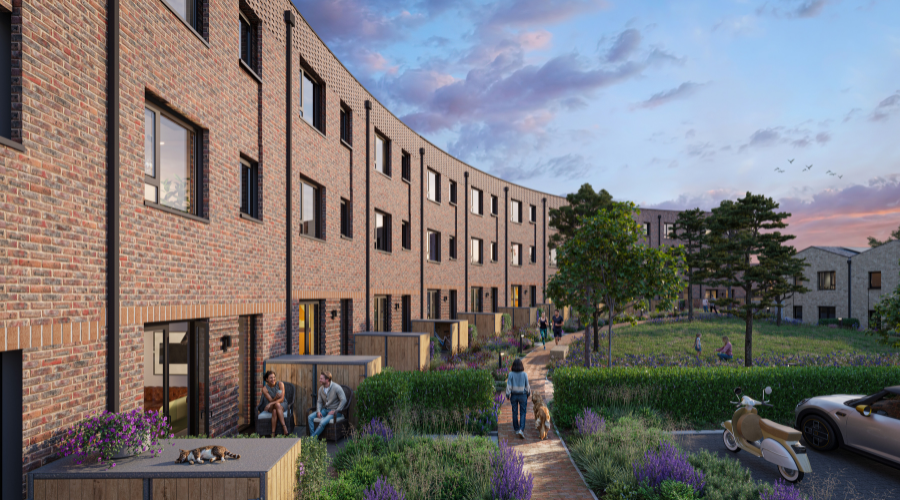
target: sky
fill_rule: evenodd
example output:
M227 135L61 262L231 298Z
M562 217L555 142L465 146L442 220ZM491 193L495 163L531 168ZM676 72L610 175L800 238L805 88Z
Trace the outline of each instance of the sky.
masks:
M475 167L530 188L564 196L586 182L609 191L617 200L630 200L643 207L676 209L709 208L751 192L773 197L790 216L787 232L798 236L792 243L800 250L811 245L867 246L866 236L886 238L900 223L900 3L892 0L498 0L293 0L303 17L356 78L381 102L413 130L444 150Z

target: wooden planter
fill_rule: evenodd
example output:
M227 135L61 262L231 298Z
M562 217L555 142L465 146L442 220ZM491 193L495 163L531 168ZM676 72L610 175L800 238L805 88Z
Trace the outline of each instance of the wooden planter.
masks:
M480 341L500 336L502 332L502 313L486 313L467 312L458 314L459 319L466 320L469 324L473 324L477 327L478 335Z
M436 336L444 340L445 344L443 351L455 353L465 351L468 347L468 322L464 320L411 320L412 331L426 333L430 336Z
M538 322L540 307L500 307L497 312L509 314L512 319L512 326L515 328L522 328L530 326Z
M355 334L355 355L381 356L383 367L391 367L399 371L421 371L426 369L430 360L429 344L430 338L428 334L420 332L360 332Z
M305 426L309 408L316 404L312 397L317 394L319 373L324 370L332 374L333 382L347 386L355 392L360 383L366 378L381 372L381 356L364 355L352 356L307 355L285 355L266 360L265 369L274 371L278 380L289 382L295 385L297 391L294 406L298 425ZM350 407L350 421L353 426L357 426L356 397Z
M197 499L276 500L294 500L296 462L301 450L301 440L293 438L263 439L238 439L214 438L210 439L183 439L163 440L163 453L152 456L148 452L141 455L115 461L117 467L107 470L105 465L75 465L72 457L56 461L28 473L28 498L35 500L129 500L138 499L161 500ZM175 462L180 449L193 449L209 445L222 445L235 454L242 455L240 459L229 459L222 463L180 464Z

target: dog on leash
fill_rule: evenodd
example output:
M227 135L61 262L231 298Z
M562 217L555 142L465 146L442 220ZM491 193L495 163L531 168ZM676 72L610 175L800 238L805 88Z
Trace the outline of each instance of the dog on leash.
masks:
M535 425L536 429L540 431L540 439L542 440L546 439L550 425L550 416L549 411L545 405L544 405L542 397L535 392L532 397Z

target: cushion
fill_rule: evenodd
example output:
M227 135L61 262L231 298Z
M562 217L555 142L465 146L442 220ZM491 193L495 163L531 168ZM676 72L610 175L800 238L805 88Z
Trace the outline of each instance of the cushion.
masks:
M272 414L270 412L264 411L259 413L258 418L261 419L270 419L272 418ZM288 416L288 412L284 410L284 417L287 418Z
M346 418L342 415L337 418L332 420L332 423L343 422ZM314 418L313 421L315 423L320 423L322 419L318 418Z

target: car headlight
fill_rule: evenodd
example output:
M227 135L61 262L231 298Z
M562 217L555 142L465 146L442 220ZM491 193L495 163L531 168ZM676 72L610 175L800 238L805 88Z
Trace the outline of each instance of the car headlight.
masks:
M802 400L796 405L795 409L807 403L811 398L806 398Z

